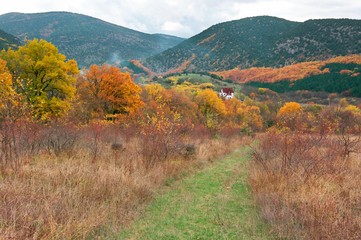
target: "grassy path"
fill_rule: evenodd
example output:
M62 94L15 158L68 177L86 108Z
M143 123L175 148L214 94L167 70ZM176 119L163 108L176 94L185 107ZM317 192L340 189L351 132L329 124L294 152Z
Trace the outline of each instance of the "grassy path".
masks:
M267 230L257 212L250 197L249 191L246 185L246 179L247 157L244 149L225 157L198 173L174 184L172 190L168 190L163 193L153 201L146 212L144 217L135 223L134 227L115 236L116 239L272 239L267 234Z

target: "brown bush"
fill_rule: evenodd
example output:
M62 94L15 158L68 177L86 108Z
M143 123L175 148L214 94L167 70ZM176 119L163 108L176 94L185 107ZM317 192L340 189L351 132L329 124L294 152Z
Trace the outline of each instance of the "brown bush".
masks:
M257 148L253 150L254 161L250 169L249 182L257 202L260 206L263 217L271 223L280 238L299 239L360 239L361 221L359 205L361 201L361 193L359 189L361 182L360 154L354 154L348 162L344 160L342 147L336 136L332 135L324 136L317 134L303 134L295 132L283 132L271 131L261 139Z

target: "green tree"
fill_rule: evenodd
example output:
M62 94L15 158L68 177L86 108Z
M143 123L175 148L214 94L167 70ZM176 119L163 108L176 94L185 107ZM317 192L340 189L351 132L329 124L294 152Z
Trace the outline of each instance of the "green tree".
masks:
M39 119L47 119L51 117L61 115L69 109L71 101L76 91L75 86L76 77L79 72L76 61L72 60L66 60L65 56L59 53L57 48L52 44L44 40L35 40L28 40L25 45L21 47L16 51L9 49L7 51L3 50L0 55L1 58L7 61L7 66L13 78L13 85L16 92L24 95L33 111L33 115Z

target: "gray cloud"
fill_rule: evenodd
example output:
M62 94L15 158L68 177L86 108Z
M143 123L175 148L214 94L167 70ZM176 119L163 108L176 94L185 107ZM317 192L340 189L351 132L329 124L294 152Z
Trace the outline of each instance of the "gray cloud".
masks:
M325 18L350 18L361 19L361 1L357 0L351 0L347 1L341 0L305 0L301 1L297 0L225 0L221 1L217 0L64 0L60 1L46 0L12 0L2 4L0 14L11 12L25 12L68 11L85 14L95 17L123 26L137 30L150 33L163 33L185 37L189 37L200 32L214 24L221 22L253 16L264 15L276 16L290 20L303 21L308 19Z

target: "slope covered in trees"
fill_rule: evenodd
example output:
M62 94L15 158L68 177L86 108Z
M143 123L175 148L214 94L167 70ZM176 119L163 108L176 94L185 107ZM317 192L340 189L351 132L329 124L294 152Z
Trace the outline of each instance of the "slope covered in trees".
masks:
M328 72L329 70L323 67L327 64L334 63L342 63L346 64L350 63L361 64L361 55L351 55L353 56L348 56L332 58L325 61L316 61L299 63L281 68L258 68L242 69L236 68L231 70L213 73L226 79L231 79L239 83L256 82L266 82L268 83L285 80L295 81L312 75L322 74Z
M274 91L281 93L291 91L301 90L318 91L322 91L332 93L340 93L344 92L345 94L357 97L361 97L361 64L355 63L328 63L319 70L323 73L308 76L303 78L296 81L285 80L272 82L250 82L246 84L253 86L264 88L268 88Z
M277 68L300 62L319 60L323 60L342 55L357 54L361 52L360 40L361 36L361 20L339 19L311 20L304 22L294 22L274 17L262 16L248 18L217 24L174 47L142 61L143 65L155 72L160 73L179 68L183 63L195 56L188 65L187 70L208 71L222 71L236 68L267 67Z
M26 36L28 39L39 38L46 40L53 43L57 47L61 53L66 55L70 59L75 59L79 66L88 66L92 64L101 64L105 62L112 63L132 59L140 59L158 53L176 45L184 39L172 36L157 34L148 34L136 31L109 23L95 18L79 14L64 12L48 12L33 14L12 13L0 15L0 28L22 39Z
M1 30L0 31L0 50L4 49L8 49L9 47L16 48L21 45L19 40L16 37Z

